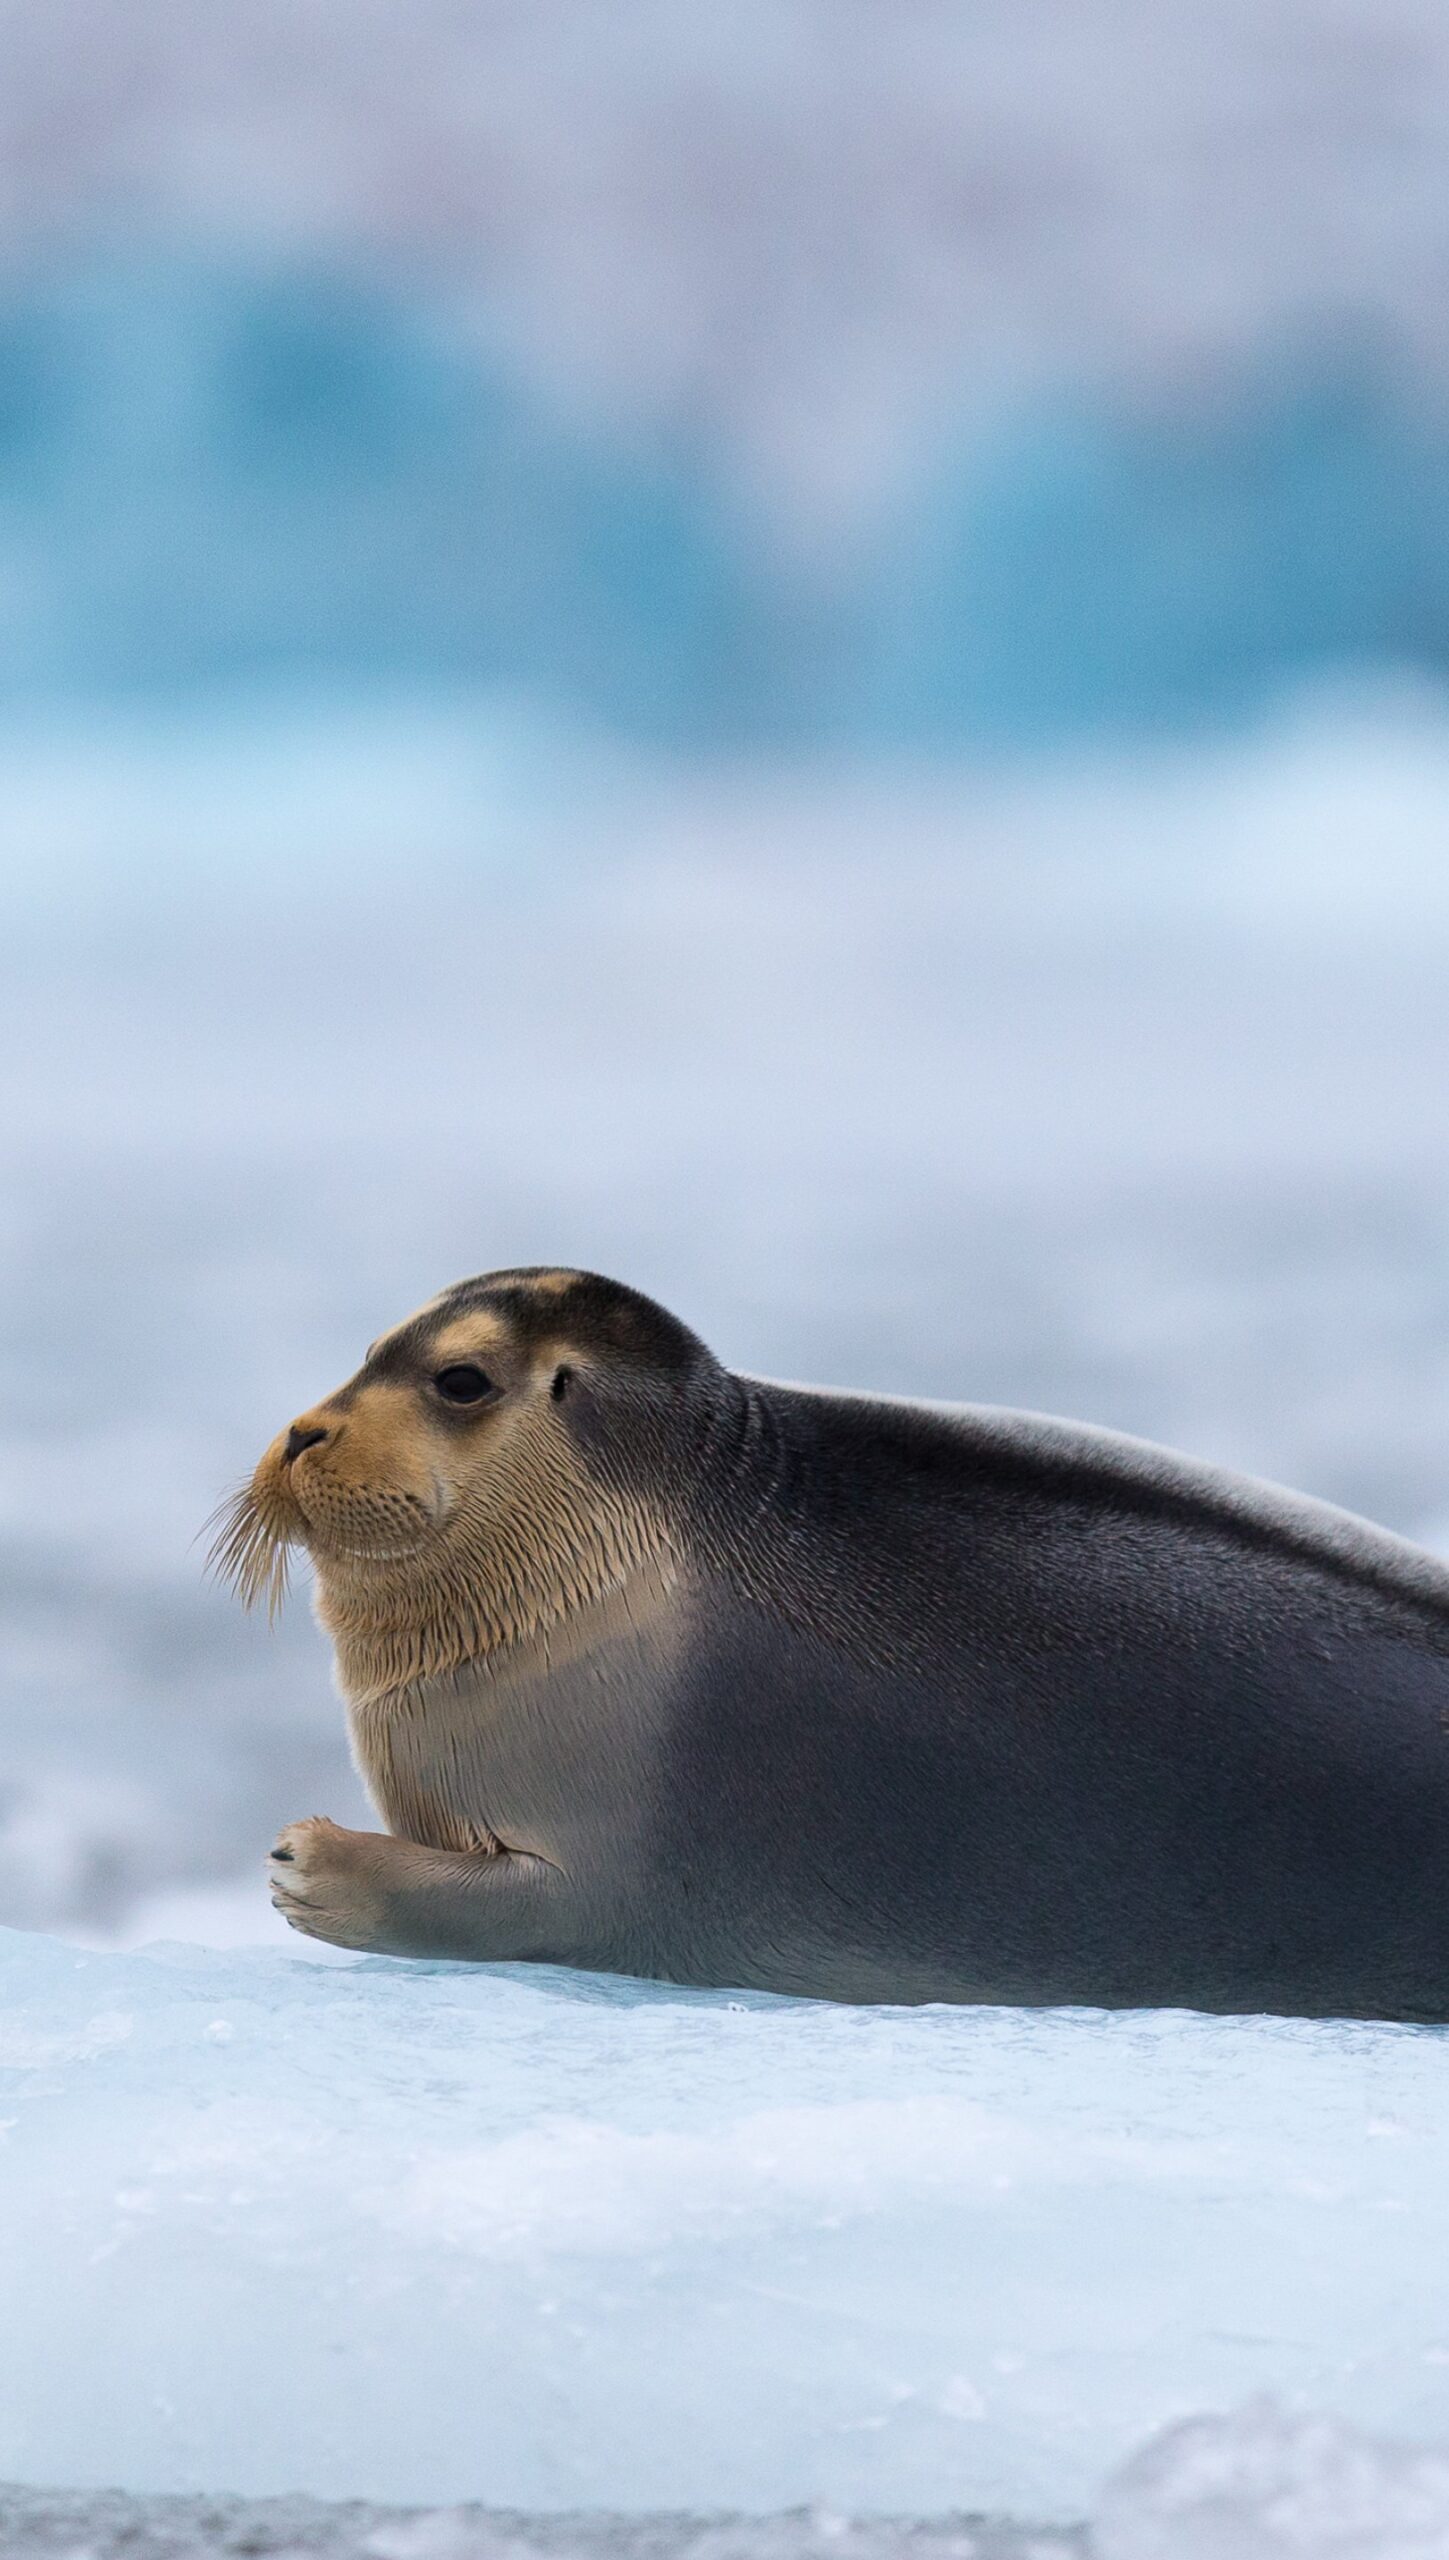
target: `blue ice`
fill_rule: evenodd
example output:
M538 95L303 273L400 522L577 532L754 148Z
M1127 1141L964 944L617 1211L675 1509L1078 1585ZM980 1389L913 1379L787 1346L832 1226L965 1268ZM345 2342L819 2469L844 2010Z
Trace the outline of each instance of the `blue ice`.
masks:
M1105 2476L1157 2429L1267 2391L1358 2426L1425 2440L1449 2436L1449 2038L1429 2030L1180 2016L838 2008L521 1970L323 1964L269 1948L106 1955L1 1933L0 2479L151 2491L205 2488L516 2506L773 2510L820 2499L847 2511L983 2510L1066 2520L1091 2511Z

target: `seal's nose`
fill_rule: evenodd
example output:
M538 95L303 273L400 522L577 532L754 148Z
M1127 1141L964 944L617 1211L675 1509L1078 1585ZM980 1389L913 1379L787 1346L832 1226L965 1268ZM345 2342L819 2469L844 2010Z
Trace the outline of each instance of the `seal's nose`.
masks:
M283 1462L289 1464L305 1450L326 1440L328 1434L325 1428L316 1426L308 1427L295 1423L290 1427L283 1454Z

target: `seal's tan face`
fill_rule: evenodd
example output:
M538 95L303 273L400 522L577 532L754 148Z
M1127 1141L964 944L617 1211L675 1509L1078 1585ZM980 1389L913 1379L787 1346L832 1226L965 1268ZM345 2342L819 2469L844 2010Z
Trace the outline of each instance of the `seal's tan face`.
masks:
M295 1418L265 1451L218 1552L249 1600L276 1582L275 1543L305 1546L321 1569L352 1559L401 1560L425 1547L446 1548L448 1525L483 1508L507 1492L502 1461L521 1424L548 1425L537 1409L557 1368L551 1344L528 1358L505 1319L492 1311L437 1318L427 1307L372 1345L361 1369L342 1387Z
M487 1502L490 1478L523 1413L547 1388L548 1362L526 1359L501 1317L477 1313L430 1326L427 1309L372 1347L362 1368L346 1385L296 1418L265 1452L252 1486L256 1501L322 1564L330 1558L402 1558L426 1542L439 1540L462 1509Z
M649 1540L642 1514L592 1478L580 1460L561 1408L569 1384L587 1361L551 1305L567 1291L547 1274L529 1277L532 1319L525 1328L497 1306L459 1310L437 1300L374 1343L357 1375L279 1432L226 1517L214 1551L216 1563L249 1603L264 1596L274 1610L286 1590L288 1550L304 1547L318 1572L320 1614L337 1642L345 1681L364 1651L377 1659L359 1681L442 1668L533 1630L621 1580Z

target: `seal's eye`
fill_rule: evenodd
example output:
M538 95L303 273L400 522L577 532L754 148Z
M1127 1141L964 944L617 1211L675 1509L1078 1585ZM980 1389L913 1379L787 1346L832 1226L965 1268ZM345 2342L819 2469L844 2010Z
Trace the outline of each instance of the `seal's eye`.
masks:
M493 1392L493 1381L479 1368L469 1363L448 1366L434 1376L433 1384L445 1401L457 1405L470 1405L480 1402Z

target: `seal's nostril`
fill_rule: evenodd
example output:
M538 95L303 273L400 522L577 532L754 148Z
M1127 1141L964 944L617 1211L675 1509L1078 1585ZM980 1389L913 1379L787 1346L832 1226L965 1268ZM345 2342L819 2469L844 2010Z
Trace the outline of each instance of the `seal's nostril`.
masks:
M289 1430L283 1454L284 1463L290 1464L304 1450L324 1441L328 1435L326 1429L319 1427L304 1428L295 1424Z

